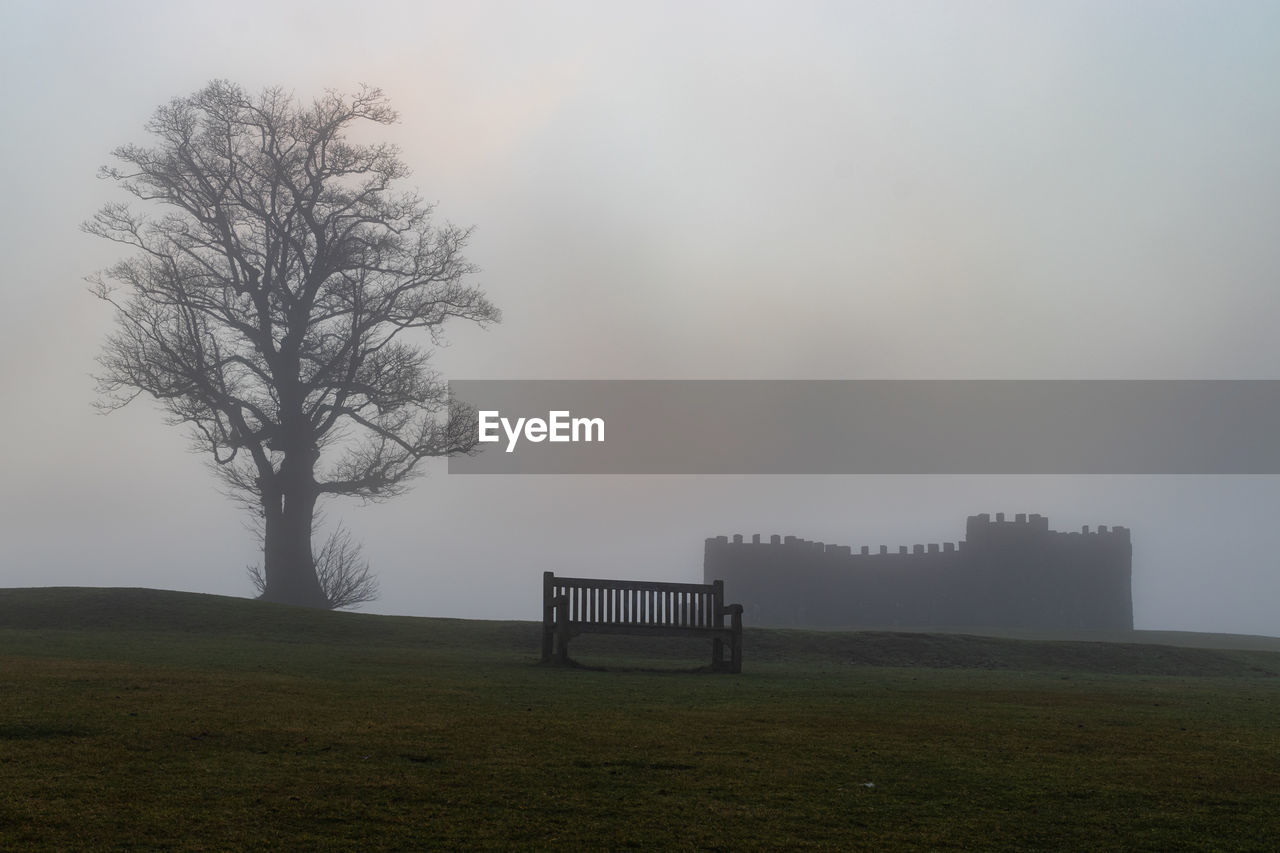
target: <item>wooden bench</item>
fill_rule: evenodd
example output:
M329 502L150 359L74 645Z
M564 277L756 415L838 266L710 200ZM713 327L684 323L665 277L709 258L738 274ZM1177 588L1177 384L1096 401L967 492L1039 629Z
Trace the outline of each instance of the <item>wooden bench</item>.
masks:
M647 634L666 636L699 636L712 638L712 670L741 673L742 604L724 605L723 581L701 584L629 581L557 577L550 571L544 573L544 611L542 641L542 661L568 662L568 640L582 633ZM723 659L726 643L730 652L728 660Z

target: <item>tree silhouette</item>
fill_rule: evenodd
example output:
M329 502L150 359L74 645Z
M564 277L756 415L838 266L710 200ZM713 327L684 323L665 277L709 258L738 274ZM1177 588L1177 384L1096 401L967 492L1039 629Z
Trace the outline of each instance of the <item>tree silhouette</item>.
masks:
M105 204L84 230L142 251L90 278L96 294L116 307L118 325L100 355L102 407L113 410L146 393L163 403L171 423L190 426L196 447L208 454L229 489L262 514L264 599L318 607L331 605L317 577L311 539L317 500L329 494L378 500L398 494L422 459L474 451L476 437L466 409L449 403L446 385L429 369L427 341L437 345L442 327L451 317L485 324L499 320L499 311L463 280L476 270L461 254L471 230L431 222L432 209L415 194L391 189L409 172L392 144L352 144L345 134L356 123L391 124L397 117L379 90L365 87L350 96L330 91L306 106L276 87L252 97L230 83L218 81L159 108L145 128L158 141L151 147L125 145L112 153L125 165L100 172L138 199L160 205L164 214L149 219L123 204Z

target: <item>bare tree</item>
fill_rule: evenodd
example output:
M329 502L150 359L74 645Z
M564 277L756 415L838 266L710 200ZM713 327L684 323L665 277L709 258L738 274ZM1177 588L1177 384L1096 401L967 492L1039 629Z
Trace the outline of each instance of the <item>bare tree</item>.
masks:
M466 278L475 271L462 255L470 230L431 222L431 209L415 193L392 190L409 173L394 145L349 143L345 134L356 123L391 124L397 117L379 90L366 88L349 95L329 92L305 106L277 88L252 97L228 82L215 81L201 91L159 107L146 128L157 141L153 147L126 145L112 153L124 166L101 171L138 199L159 204L164 214L151 219L122 204L106 204L84 229L141 251L90 279L98 296L116 307L118 326L100 355L103 408L118 408L144 393L165 405L171 423L185 425L232 491L255 505L263 521L263 596L270 600L320 607L331 606L316 570L311 541L317 500L329 494L378 500L400 493L422 459L475 451L476 435L465 408L449 404L446 385L428 369L429 353L406 332L426 332L420 343L438 344L441 328L451 317L487 325L500 314Z
M378 585L367 561L363 559L363 545L352 541L348 530L340 525L330 534L323 547L314 555L317 578L330 608L337 609L351 607L374 600L378 597ZM265 593L266 579L260 564L247 567L248 576L260 596Z

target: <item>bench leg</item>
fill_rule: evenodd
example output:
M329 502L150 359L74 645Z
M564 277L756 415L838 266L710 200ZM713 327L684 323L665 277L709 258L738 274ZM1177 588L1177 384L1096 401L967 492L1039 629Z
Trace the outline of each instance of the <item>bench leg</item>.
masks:
M740 608L731 613L731 627L732 631L731 650L730 672L734 674L740 674L742 661L742 616Z
M724 643L722 639L718 637L713 639L712 660L712 670L717 671L725 670L724 651Z
M568 613L568 600L566 596L562 599L557 601L555 639L557 661L562 664L568 664L568 657L567 648L569 640Z
M553 654L555 629L553 625L544 624L542 629L541 646L541 659L543 663L551 662Z

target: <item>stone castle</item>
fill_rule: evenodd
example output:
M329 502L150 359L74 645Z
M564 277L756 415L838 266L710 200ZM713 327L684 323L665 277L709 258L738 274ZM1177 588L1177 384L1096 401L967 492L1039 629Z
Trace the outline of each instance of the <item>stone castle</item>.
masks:
M987 513L968 517L964 541L872 551L774 535L765 543L758 534L746 542L741 535L706 539L704 581L724 579L727 598L743 604L748 625L786 627L1009 629L1089 631L1129 631L1133 629L1130 530L1120 526L1075 532L1051 532L1045 516L1019 514L1011 521L1000 512L993 521Z

